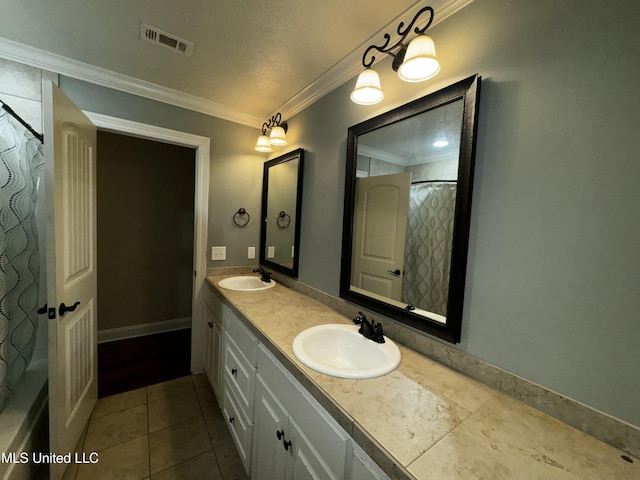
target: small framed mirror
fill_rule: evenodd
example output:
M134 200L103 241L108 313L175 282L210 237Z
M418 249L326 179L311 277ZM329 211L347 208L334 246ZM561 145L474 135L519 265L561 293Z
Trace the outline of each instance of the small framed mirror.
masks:
M475 151L475 137L480 78L474 75L448 87L349 128L348 133L340 296L352 302L453 343L460 341Z
M298 149L269 161L264 164L262 202L262 219L260 243L260 263L267 267L290 276L297 278L299 262L300 228L303 170L303 149Z

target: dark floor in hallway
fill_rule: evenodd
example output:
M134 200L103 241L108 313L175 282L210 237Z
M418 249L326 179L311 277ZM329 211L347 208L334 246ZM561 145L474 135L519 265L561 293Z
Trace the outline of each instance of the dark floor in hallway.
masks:
M190 374L191 338L191 328L98 344L98 394L100 398L136 389L163 382Z

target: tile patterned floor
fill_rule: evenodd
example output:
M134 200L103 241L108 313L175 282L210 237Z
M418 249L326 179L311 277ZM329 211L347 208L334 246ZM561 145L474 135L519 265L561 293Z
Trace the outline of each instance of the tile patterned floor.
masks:
M184 376L170 381L99 399L95 407L87 429L78 446L78 451L85 453L88 459L91 452L97 452L100 460L95 464L70 465L64 476L65 480L107 479L130 480L248 480L206 375Z

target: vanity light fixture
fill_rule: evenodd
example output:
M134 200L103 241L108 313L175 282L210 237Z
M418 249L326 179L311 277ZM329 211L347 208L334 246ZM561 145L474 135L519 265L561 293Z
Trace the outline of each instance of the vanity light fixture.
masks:
M370 45L363 54L362 63L365 68L358 77L355 88L350 97L353 102L364 105L376 104L384 98L378 73L371 68L376 58L374 54L367 62L367 57L372 49L391 55L394 59L392 65L393 70L397 72L401 79L408 82L419 82L427 80L436 75L441 68L436 56L434 41L424 33L432 23L434 16L433 7L427 6L418 11L408 26L404 28L404 21L398 25L397 32L400 38L395 44L389 46L391 37L388 33L384 34L385 42L382 46ZM430 17L427 24L423 28L413 27L418 19L425 12L429 12ZM417 36L407 44L404 42L413 29ZM391 51L398 49L395 53Z
M282 117L279 111L277 114L271 117L268 121L263 124L261 134L258 139L255 148L256 151L268 153L273 151L273 146L286 146L288 143L286 139L287 124L281 120ZM266 132L270 130L269 136Z

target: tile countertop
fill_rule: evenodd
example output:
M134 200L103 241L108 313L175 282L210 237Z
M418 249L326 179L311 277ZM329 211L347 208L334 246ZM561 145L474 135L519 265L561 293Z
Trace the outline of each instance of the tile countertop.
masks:
M248 327L336 420L392 478L429 480L512 479L556 479L595 480L640 479L640 460L634 459L632 464L621 458L624 453L519 401L498 392L398 344L402 357L399 368L382 377L363 380L340 379L315 372L299 362L293 354L292 343L297 333L311 326L332 323L350 323L350 319L314 300L279 284L267 291L241 292L219 289L216 283L226 276L211 276L206 279L226 302L251 322Z

